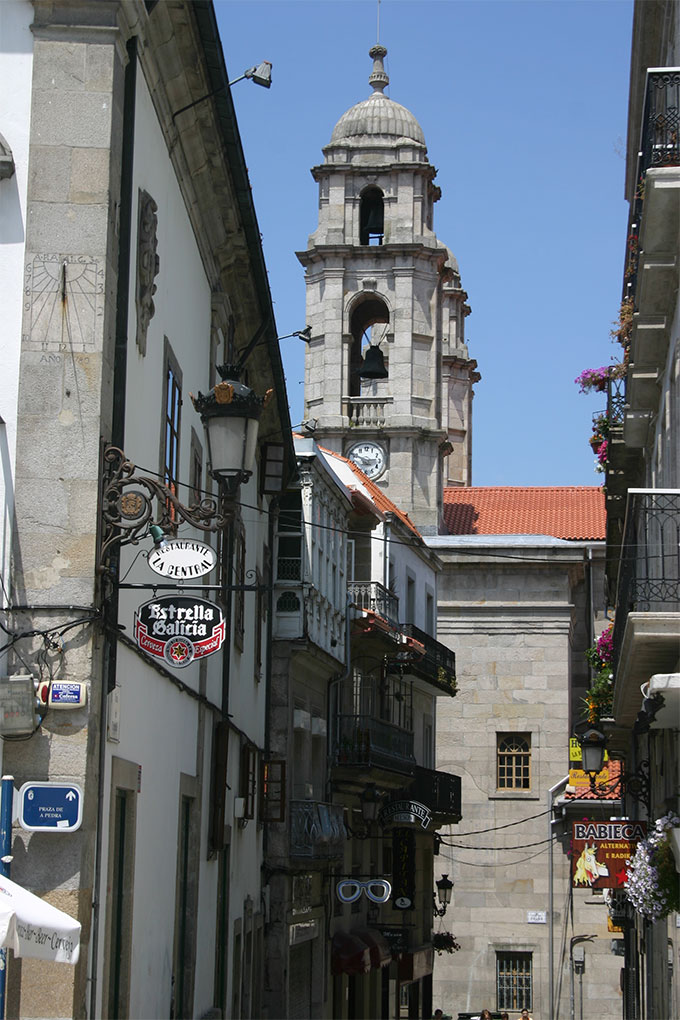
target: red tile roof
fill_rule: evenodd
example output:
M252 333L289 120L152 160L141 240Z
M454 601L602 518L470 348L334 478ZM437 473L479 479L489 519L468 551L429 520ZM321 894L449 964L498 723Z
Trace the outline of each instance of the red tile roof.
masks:
M561 487L449 487L444 490L444 533L455 535L484 535L517 534L548 535L559 539L576 540L604 540L606 521L604 495L602 487Z

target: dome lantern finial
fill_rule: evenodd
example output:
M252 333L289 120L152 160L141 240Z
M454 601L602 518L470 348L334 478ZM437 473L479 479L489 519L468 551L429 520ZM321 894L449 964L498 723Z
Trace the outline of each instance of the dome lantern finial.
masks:
M383 93L384 88L389 84L389 78L384 69L383 63L383 59L387 54L387 49L380 44L375 44L369 51L369 55L373 60L373 70L369 77L369 84L373 86L374 93Z

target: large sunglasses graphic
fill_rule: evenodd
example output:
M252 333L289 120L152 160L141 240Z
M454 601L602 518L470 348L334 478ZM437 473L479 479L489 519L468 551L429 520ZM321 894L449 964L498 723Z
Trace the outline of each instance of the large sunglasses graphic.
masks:
M353 903L361 896L362 892L372 901L376 903L384 903L390 898L392 890L391 883L385 879L373 879L365 881L360 881L353 879L347 879L339 882L336 887L337 896L343 903Z

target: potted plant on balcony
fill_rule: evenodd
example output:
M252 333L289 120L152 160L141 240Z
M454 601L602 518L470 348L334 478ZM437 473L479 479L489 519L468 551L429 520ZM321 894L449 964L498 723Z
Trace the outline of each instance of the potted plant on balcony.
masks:
M432 937L432 941L433 947L439 956L445 952L452 953L460 949L460 946L456 940L454 935L448 932L435 932Z
M666 917L672 912L680 912L680 877L675 868L675 862L669 835L671 831L680 826L680 818L673 813L669 813L656 820L653 832L646 839L639 842L635 854L628 863L628 876L625 888L626 896L637 912L650 921L656 921Z
M584 699L587 711L588 723L597 724L601 718L609 715L612 709L613 689L613 674L611 666L613 654L613 623L599 637L594 645L585 652L586 659L594 670L594 675L589 689Z

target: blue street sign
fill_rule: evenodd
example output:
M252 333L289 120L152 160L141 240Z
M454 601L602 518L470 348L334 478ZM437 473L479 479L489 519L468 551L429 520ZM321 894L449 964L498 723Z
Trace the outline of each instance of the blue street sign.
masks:
M76 783L38 782L24 783L19 792L19 823L25 829L31 831L73 832L79 828L82 822L82 809L83 791Z

